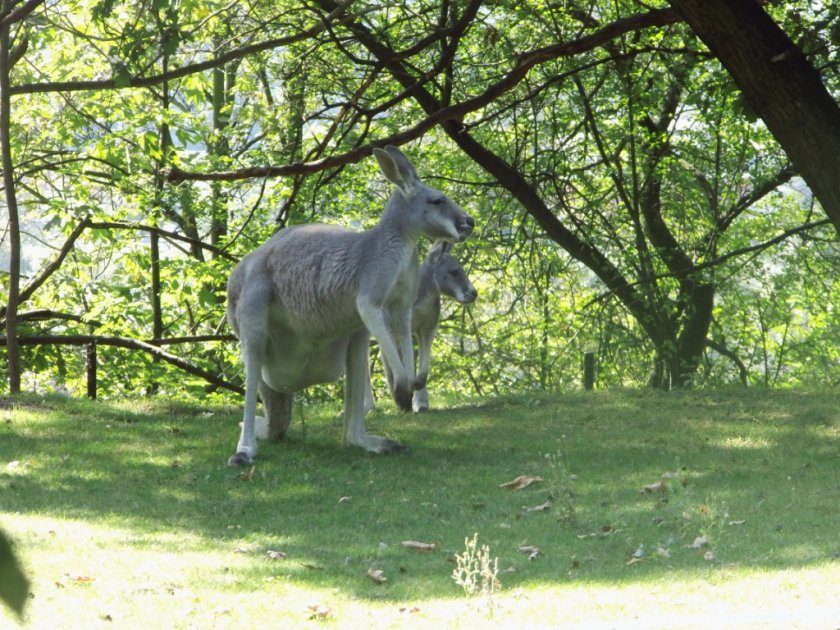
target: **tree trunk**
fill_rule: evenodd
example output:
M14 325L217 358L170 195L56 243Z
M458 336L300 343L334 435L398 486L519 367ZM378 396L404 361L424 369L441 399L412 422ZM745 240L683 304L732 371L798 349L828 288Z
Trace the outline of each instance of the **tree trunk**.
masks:
M763 120L807 183L840 233L840 152L840 108L826 89L819 74L800 50L755 0L668 0L731 74L750 106Z
M11 62L10 49L10 25L5 23L0 26L0 162L2 162L3 180L8 217L10 252L8 303L5 315L5 329L7 340L7 355L10 393L15 394L21 391L21 378L17 323L18 304L20 288L20 267L21 259L20 226L14 179L10 128L11 118L10 83ZM0 18L6 18L12 10L11 0L3 0Z

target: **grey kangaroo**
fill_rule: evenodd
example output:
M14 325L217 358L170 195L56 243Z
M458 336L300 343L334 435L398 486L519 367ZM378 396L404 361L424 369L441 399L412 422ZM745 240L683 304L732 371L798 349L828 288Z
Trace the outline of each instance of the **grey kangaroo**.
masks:
M410 315L419 282L417 246L420 236L460 243L473 232L474 219L442 193L421 183L411 162L394 146L373 150L383 175L396 187L384 209L378 224L367 231L355 232L336 226L312 224L283 229L235 266L228 283L227 319L240 340L245 368L245 400L242 428L235 454L228 460L229 465L251 465L257 453L255 422L258 390L267 415L269 440L283 440L291 420L293 393L312 384L336 381L346 372L343 443L376 453L394 453L406 450L399 442L365 432L364 407L369 378L368 346L373 334L393 373L395 402L405 411L411 409L414 389L423 385L416 381Z
M413 393L412 407L415 412L421 412L429 409L428 391L426 386L429 372L432 343L437 332L441 309L441 295L445 295L463 304L471 304L477 297L477 291L469 279L461 264L451 255L452 243L444 240L437 240L429 252L420 268L417 295L412 308L411 322L412 332L418 342L418 359L419 367L416 380L419 386ZM393 375L386 360L382 354L386 377L393 390ZM365 407L373 407L372 393Z

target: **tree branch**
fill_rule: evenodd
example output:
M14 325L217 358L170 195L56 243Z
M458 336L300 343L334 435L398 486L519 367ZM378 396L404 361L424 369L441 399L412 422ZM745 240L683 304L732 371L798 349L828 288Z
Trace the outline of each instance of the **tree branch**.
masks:
M10 26L15 23L25 20L38 6L44 4L45 0L28 0L28 2L11 12L0 20L0 28L5 28Z
M231 61L243 58L250 55L288 45L311 38L325 30L328 24L334 21L341 21L341 17L353 0L346 0L337 4L336 8L325 17L322 23L290 36L268 40L234 49L206 61L188 65L165 72L145 77L113 77L101 80L80 80L76 81L35 83L11 86L9 90L10 95L56 92L93 91L151 87L162 83L222 66ZM41 3L45 0L35 0Z
M93 229L114 229L137 230L157 234L165 238L176 240L207 250L219 256L231 261L236 262L237 258L227 252L223 249L196 239L156 227L142 224L119 222L97 222L89 221L87 226Z
M310 162L301 162L277 166L248 167L231 171L212 173L187 172L175 167L170 169L168 179L173 182L186 181L229 181L260 177L274 177L310 174L356 162L372 154L373 148L387 144L402 145L420 137L434 126L449 121L462 121L467 114L481 109L518 85L534 67L561 57L571 56L594 49L625 33L655 26L667 25L679 20L676 12L670 9L661 9L620 19L591 34L570 42L560 43L521 55L515 66L502 79L486 88L482 93L451 106L439 108L413 127L375 142L338 155ZM375 41L369 41L369 45L377 47L376 55L387 60L387 66L393 71L400 63L399 55ZM403 71L403 76L398 78L404 86L406 93L411 93L422 87L424 80L416 81ZM335 12L334 5L328 2L320 2L321 6L333 9L331 14ZM370 34L363 30L356 35L371 40ZM348 17L345 23L352 28L354 24Z
M18 337L18 345L70 345L81 346L93 343L110 346L142 351L157 357L171 364L188 373L201 378L211 384L239 394L244 394L244 389L225 380L214 374L164 350L147 342L129 338L88 335L70 335L66 336L53 335ZM7 337L0 337L0 346L5 346L7 342Z

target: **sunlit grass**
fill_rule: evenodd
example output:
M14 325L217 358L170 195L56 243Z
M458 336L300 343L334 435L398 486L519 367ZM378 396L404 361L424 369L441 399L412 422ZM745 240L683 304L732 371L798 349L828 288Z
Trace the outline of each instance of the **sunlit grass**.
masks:
M711 619L719 627L833 627L837 625L840 539L840 406L834 393L735 391L691 393L613 392L454 402L448 408L419 416L397 414L387 405L368 420L370 429L402 439L412 450L408 456L380 458L341 448L337 404L300 410L288 444L263 444L252 479L246 480L224 465L236 442L238 409L204 409L155 401L98 404L76 401L26 399L0 411L0 527L10 535L34 585L26 613L28 627L54 629L112 627L184 628L263 627L272 619L285 628L324 623L337 627L484 627L522 622L553 627L706 627ZM455 557L474 533L498 562L502 588L490 606L480 597L467 598L451 578ZM517 492L497 487L519 475L541 476L542 481ZM399 544L406 539L437 543L433 552L410 551ZM378 585L366 575L369 569L381 570L387 581ZM15 623L9 611L1 611L0 626ZM527 546L540 549L533 559L517 549Z

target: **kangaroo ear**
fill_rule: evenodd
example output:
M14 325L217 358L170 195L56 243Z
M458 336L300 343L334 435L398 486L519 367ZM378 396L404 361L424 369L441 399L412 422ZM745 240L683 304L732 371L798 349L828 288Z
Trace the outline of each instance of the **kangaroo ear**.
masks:
M452 248L452 243L441 239L435 241L432 247L427 254L427 260L431 262L435 262L441 259L442 257L450 252Z
M419 181L414 168L411 163L400 150L393 146L388 145L385 149L374 148L373 152L378 162L380 169L386 178L398 188L404 197L408 198L414 195Z

